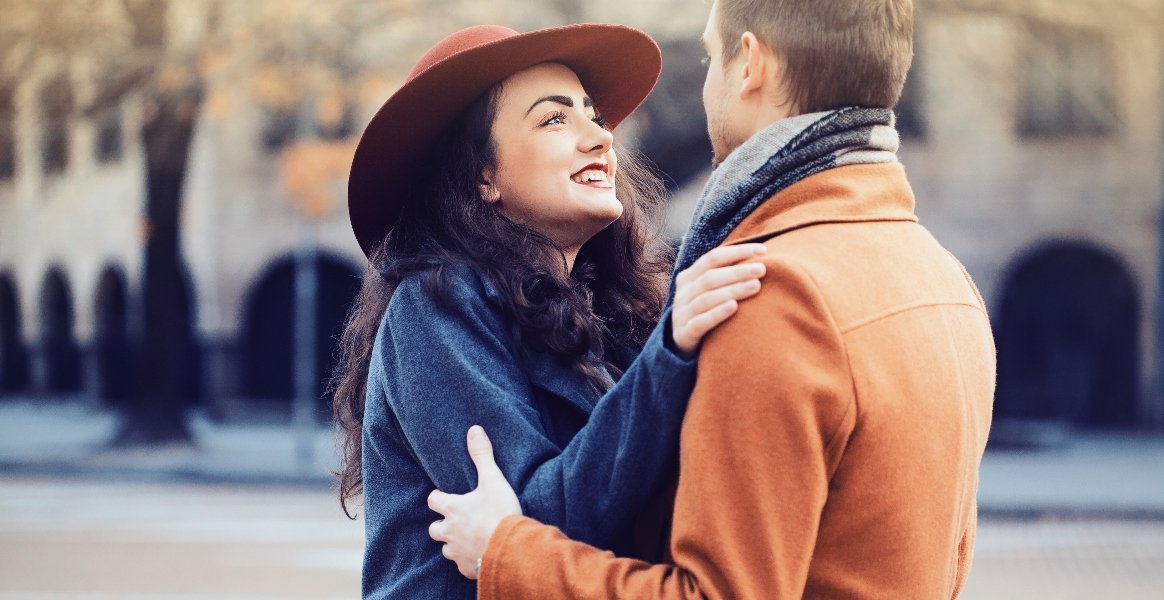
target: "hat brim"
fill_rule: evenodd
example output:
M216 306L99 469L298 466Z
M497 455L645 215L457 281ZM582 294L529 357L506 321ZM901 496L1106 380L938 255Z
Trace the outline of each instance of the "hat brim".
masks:
M618 125L641 104L655 85L662 67L659 47L647 34L626 26L607 24L575 24L520 34L466 49L435 63L403 85L383 105L366 127L354 155L348 185L349 214L354 233L366 256L397 219L410 184L441 133L468 105L498 82L519 71L546 62L561 63L574 71L610 127Z

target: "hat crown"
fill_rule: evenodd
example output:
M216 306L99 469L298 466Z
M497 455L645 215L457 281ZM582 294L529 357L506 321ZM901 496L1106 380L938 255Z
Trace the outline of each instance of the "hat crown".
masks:
M520 35L517 31L503 26L493 25L479 25L460 30L447 36L436 44L419 59L410 72L406 81L410 81L423 73L433 66L459 53L507 38Z

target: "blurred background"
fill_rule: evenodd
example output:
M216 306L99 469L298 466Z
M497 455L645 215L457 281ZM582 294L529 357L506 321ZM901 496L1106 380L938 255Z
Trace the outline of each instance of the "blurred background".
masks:
M620 133L658 165L671 191L669 231L681 234L711 163L699 93L704 75L699 41L709 5L696 1L328 0L0 0L0 598L356 598L362 527L341 514L327 470L337 465L325 388L346 309L357 291L364 262L346 219L346 175L361 128L429 46L460 27L492 21L522 30L579 21L614 21L641 27L660 41L666 63L659 87ZM981 534L967 598L1157 598L1164 587L1164 217L1164 0L916 0L915 60L898 113L902 158L915 189L921 221L969 268L990 309L998 347L999 379L992 436L981 474Z

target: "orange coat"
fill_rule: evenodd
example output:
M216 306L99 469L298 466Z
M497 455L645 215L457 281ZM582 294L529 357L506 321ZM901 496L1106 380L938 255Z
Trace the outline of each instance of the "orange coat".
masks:
M990 424L995 378L995 354L985 307L966 271L915 219L913 196L899 163L841 166L807 178L771 198L738 226L726 243L768 238L762 291L703 342L695 387L683 423L680 445L680 471L670 542L671 564L655 565L627 559L564 538L557 530L521 516L505 519L490 540L482 564L479 599L560 598L700 598L723 599L840 598L931 599L956 597L969 571L975 532L978 471Z

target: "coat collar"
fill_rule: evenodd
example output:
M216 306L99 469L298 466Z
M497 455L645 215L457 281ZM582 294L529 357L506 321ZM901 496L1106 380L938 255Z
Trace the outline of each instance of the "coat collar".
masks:
M734 244L766 239L785 232L817 224L830 223L883 221L918 221L914 212L915 199L900 162L883 164L864 164L836 167L810 176L784 189L762 204L739 224L723 244Z

